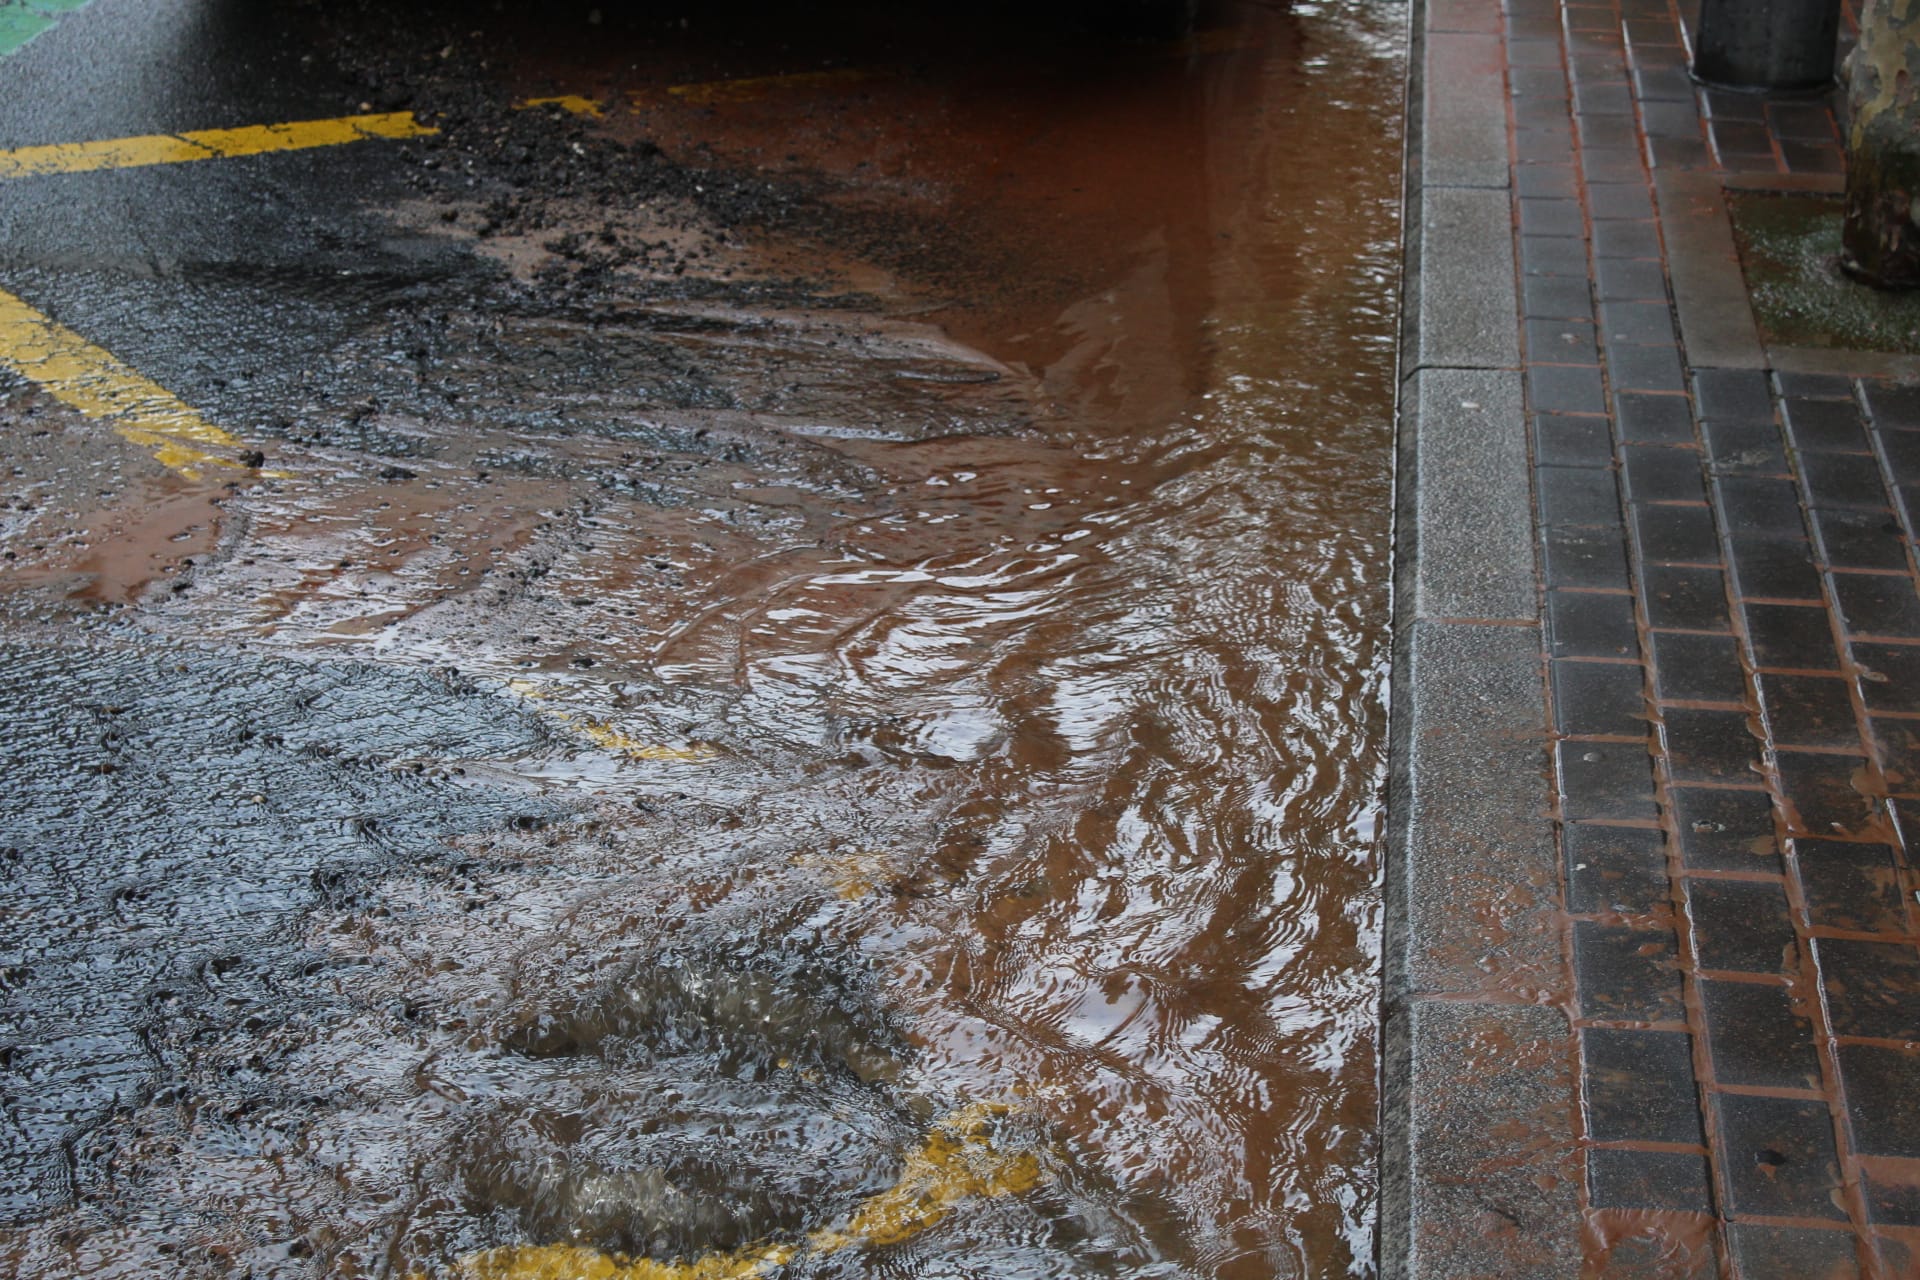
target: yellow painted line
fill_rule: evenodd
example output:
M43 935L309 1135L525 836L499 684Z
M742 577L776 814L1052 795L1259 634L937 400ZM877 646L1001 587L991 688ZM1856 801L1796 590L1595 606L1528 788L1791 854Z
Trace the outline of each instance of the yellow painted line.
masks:
M0 179L190 162L334 146L374 139L404 139L436 134L438 130L421 124L409 112L366 114L332 119L63 144L43 145L0 151Z
M209 422L161 386L125 365L110 353L30 307L19 298L0 289L0 362L89 418L108 422L121 437L146 448L165 466L191 479L210 466L246 470L242 463L211 450L243 451L243 441Z
M873 893L880 885L897 879L890 866L887 854L883 850L862 849L839 853L796 853L789 858L790 864L821 876L842 900L855 900Z
M832 70L669 86L667 93L688 102L703 105L715 103L753 101L773 92L796 89L832 88L881 78L886 73L859 69Z
M616 752L635 760L704 763L718 758L719 752L708 744L696 743L682 747L643 742L627 735L602 722L573 717L562 714L559 718L576 728L585 736L603 749Z
M812 1232L801 1245L762 1244L693 1259L667 1262L629 1258L571 1245L513 1246L483 1251L461 1260L455 1271L462 1280L755 1280L807 1253L825 1257L853 1247L880 1247L901 1243L937 1225L965 1201L1026 1193L1045 1181L1045 1172L1034 1152L1001 1152L992 1141L993 1120L1010 1109L1000 1104L971 1104L935 1123L920 1149L909 1154L896 1185L864 1201L842 1225Z
M575 115L601 119L605 113L605 102L578 95L567 94L525 99L515 105L516 109L530 109L545 106L554 106Z
M549 690L534 681L523 678L514 678L507 681L508 689L530 701L542 704L537 710L552 720L574 730L601 748L624 755L633 760L705 763L719 758L718 749L704 743L676 746L648 742L630 736L604 722L591 719L557 707L548 702Z

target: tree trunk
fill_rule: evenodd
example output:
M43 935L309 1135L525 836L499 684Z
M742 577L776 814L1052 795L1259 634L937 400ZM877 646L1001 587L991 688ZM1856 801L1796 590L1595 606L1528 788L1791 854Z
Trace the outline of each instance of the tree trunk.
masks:
M1920 288L1920 202L1920 83L1920 0L1868 0L1860 21L1859 42L1849 61L1846 215L1843 236L1842 267L1855 278L1884 289Z

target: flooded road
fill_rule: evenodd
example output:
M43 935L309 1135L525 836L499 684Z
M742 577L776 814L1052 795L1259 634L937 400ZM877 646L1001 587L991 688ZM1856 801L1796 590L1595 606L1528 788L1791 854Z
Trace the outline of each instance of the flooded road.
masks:
M0 1267L15 1275L451 1277L1323 1277L1372 1275L1378 896L1402 34L1397 4L1222 4L1183 40L1142 39L1065 7L910 14L878 4L633 6L92 0L0 62L0 148L171 138L33 155L0 181L0 289L25 319L0 328L0 768ZM345 117L389 123L304 133L176 135Z

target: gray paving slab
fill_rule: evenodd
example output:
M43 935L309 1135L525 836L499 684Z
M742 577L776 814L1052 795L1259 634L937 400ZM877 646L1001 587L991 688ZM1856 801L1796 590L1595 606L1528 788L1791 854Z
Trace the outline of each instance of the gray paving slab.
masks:
M1388 1084L1387 1110L1403 1115L1412 1142L1388 1161L1389 1197L1403 1193L1410 1212L1404 1221L1383 1222L1382 1280L1484 1280L1489 1277L1572 1277L1581 1273L1579 1168L1573 1140L1574 1087L1567 1018L1558 1010L1542 1006L1426 1001L1408 1009L1399 1066Z
M1521 374L1513 370L1441 369L1418 370L1402 392L1401 555L1411 562L1411 616L1418 618L1464 618L1533 621L1539 611Z
M1405 645L1396 686L1408 692L1395 711L1402 716L1392 803L1396 814L1388 892L1396 942L1385 976L1389 1003L1434 993L1475 994L1485 999L1549 999L1564 985L1557 898L1558 869L1547 778L1541 636L1536 627L1417 621Z
M1417 268L1408 286L1419 295L1410 304L1417 321L1410 335L1414 348L1402 359L1403 370L1431 367L1515 368L1520 356L1515 314L1515 266L1510 199L1506 190L1427 187L1422 203Z
M1508 132L1502 40L1499 36L1456 32L1429 32L1426 37L1419 176L1423 185L1505 188L1509 185Z

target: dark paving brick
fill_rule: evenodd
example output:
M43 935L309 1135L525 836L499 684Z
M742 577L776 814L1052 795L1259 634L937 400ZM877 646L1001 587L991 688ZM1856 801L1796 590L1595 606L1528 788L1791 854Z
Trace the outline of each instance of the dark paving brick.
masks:
M1641 569L1640 584L1649 620L1654 627L1706 630L1725 629L1729 624L1725 577L1720 570L1685 566L1649 565Z
M1607 219L1645 219L1653 217L1654 211L1647 185L1641 182L1593 183L1587 188L1590 215L1596 220Z
M1663 302L1607 301L1600 304L1599 335L1610 346L1617 344L1670 346L1676 342L1676 328L1671 308Z
M1849 400L1808 399L1788 396L1781 404L1789 435L1797 449L1804 451L1834 451L1864 453L1869 451L1863 420L1856 405Z
M1559 74L1563 55L1556 30L1550 38L1534 39L1510 39L1507 43L1507 59L1510 66L1549 67Z
M1705 422L1702 426L1710 467L1715 475L1737 476L1758 475L1783 476L1788 471L1786 457L1778 430L1772 424L1734 419Z
M1745 476L1724 476L1715 479L1715 503L1730 532L1779 536L1804 536L1805 526L1795 485L1788 479Z
M1687 448L1632 444L1622 449L1628 498L1636 502L1701 502L1706 499L1701 475L1702 457L1697 451Z
M1520 244L1520 264L1524 273L1530 275L1584 276L1587 272L1587 247L1584 240L1576 236L1523 235Z
M1849 1232L1780 1227L1736 1223L1729 1228L1732 1253L1739 1262L1742 1280L1858 1280L1861 1275L1856 1259L1855 1237Z
M1555 725L1562 734L1643 735L1648 732L1648 716L1644 701L1643 672L1639 664L1560 660L1552 663Z
M1657 633L1652 637L1657 696L1664 701L1697 701L1739 703L1746 697L1746 682L1739 662L1737 642L1729 635L1704 635L1688 633Z
M1797 103L1777 100L1768 102L1767 113L1774 133L1783 138L1837 142L1837 133L1832 114L1824 105L1813 103Z
M1747 712L1666 707L1662 712L1662 736L1668 768L1675 782L1709 782L1733 783L1757 780L1760 742L1749 729Z
M1684 1017L1677 947L1672 932L1664 928L1638 929L1586 921L1574 922L1574 961L1580 1015L1597 1020L1662 1022L1682 1021Z
M1528 371L1530 405L1534 410L1579 413L1604 413L1606 408L1599 369L1574 365L1531 365Z
M1920 639L1920 599L1910 577L1878 574L1834 573L1832 583L1843 620L1852 636L1868 635L1908 639Z
M1920 1040L1920 950L1908 943L1817 938L1814 945L1824 985L1832 1029L1838 1035L1897 1040Z
M1781 149L1789 171L1796 174L1809 173L1839 174L1844 172L1844 156L1837 147L1817 146L1794 142L1782 142Z
M1672 346L1643 346L1614 344L1609 346L1607 353L1608 375L1617 391L1679 392L1685 385L1678 349Z
M1812 1025L1806 1009L1797 1007L1787 986L1709 979L1699 982L1714 1077L1719 1084L1779 1088L1818 1088L1822 1084Z
M1773 156L1773 145L1768 130L1762 125L1753 122L1714 120L1708 128L1716 150L1731 168L1753 168L1755 159L1765 161L1764 167L1771 167Z
M1626 588L1628 584L1625 550L1620 533L1615 529L1557 527L1547 529L1544 534L1546 583L1552 588Z
M1765 374L1755 370L1733 369L1697 369L1694 376L1695 400L1701 419L1742 419L1752 421L1772 421L1773 405Z
M1611 434L1607 420L1602 417L1545 413L1533 415L1537 458L1541 465L1603 467L1611 465L1614 459Z
M1803 538L1793 536L1759 535L1736 533L1728 538L1728 557L1740 597L1818 602L1823 599L1820 575L1814 567L1812 546Z
M1553 657L1638 657L1639 648L1631 596L1551 590L1548 594L1548 623Z
M1646 915L1667 906L1671 896L1664 833L1654 829L1575 824L1563 826L1568 882L1567 909L1575 914L1613 912Z
M1578 200L1567 198L1523 198L1518 201L1520 226L1523 236L1581 237L1585 235L1585 219ZM1516 114L1522 114L1522 107L1538 109L1546 105L1538 100L1516 105Z
M1905 1227L1920 1227L1920 1160L1874 1157L1864 1161L1862 1184L1868 1219L1877 1225ZM1908 1258L1901 1266L1889 1268L1893 1274L1911 1275L1915 1269Z
M1812 923L1817 927L1864 932L1904 933L1907 927L1900 876L1892 848L1884 844L1868 842L1842 842L1801 837L1793 840L1799 878Z
M1826 563L1837 568L1906 570L1909 566L1903 534L1891 512L1817 509L1811 513L1820 551Z
M1920 1276L1920 1246L1911 1242L1911 1232L1905 1238L1884 1232L1877 1232L1868 1239L1867 1246L1876 1258L1881 1269L1879 1275L1906 1277Z
M1537 99L1562 104L1562 110L1569 99L1569 88L1564 74L1559 67L1539 67L1515 66L1509 72L1508 81L1511 95L1516 98ZM1533 192L1523 192L1523 194L1538 194Z
M1588 1028L1580 1031L1584 1100L1589 1136L1595 1141L1639 1141L1702 1144L1699 1096L1692 1070L1692 1037L1686 1033Z
M1616 417L1622 441L1629 443L1666 443L1689 444L1694 442L1693 420L1686 399L1679 396L1639 393L1622 393L1615 397Z
M1580 120L1580 141L1583 146L1638 146L1641 140L1631 115L1581 115Z
M1650 757L1645 747L1638 743L1602 743L1578 741L1563 741L1555 745L1565 818L1571 821L1590 819L1639 819L1655 817Z
M1594 224L1593 237L1595 258L1624 258L1657 259L1661 256L1661 245L1655 224L1651 221L1610 220ZM1663 341L1671 342L1670 337Z
M1648 102L1644 108L1644 122L1648 136L1653 137L1698 140L1701 126L1699 115L1690 100Z
M1798 953L1788 902L1782 887L1778 882L1705 879L1688 879L1685 892L1693 925L1693 945L1700 968L1774 975L1790 972L1798 963Z
M1753 122L1764 122L1764 99L1758 96L1727 90L1709 90L1704 94L1708 115L1714 120L1745 120Z
M1858 749L1860 737L1850 695L1850 683L1842 677L1805 676L1764 673L1759 677L1762 708L1769 735L1776 745Z
M1920 481L1920 432L1898 431L1879 432L1881 446L1889 471L1896 482L1912 484Z
M1621 526L1620 500L1614 472L1603 468L1542 467L1537 469L1537 498L1542 523L1551 526L1607 527L1617 529Z
M1534 361L1588 365L1598 365L1595 325L1591 321L1563 318L1529 319L1525 326L1526 347L1529 359Z
M1719 542L1710 511L1704 506L1667 505L1636 505L1632 513L1640 554L1648 560L1714 564L1720 561Z
M1815 606L1746 603L1741 606L1756 666L1764 667L1827 671L1839 671L1839 661L1826 610Z
M1592 269L1596 296L1604 300L1661 300L1666 298L1666 283L1663 264L1652 261L1614 258L1597 260Z
M1909 527L1920 528L1920 486L1898 484L1893 487L1892 503L1895 510L1904 514Z
M1830 1116L1823 1102L1723 1094L1717 1097L1722 1157L1723 1189L1732 1212L1742 1215L1845 1219L1838 1200L1840 1181Z
M1840 1045L1837 1050L1841 1080L1856 1149L1866 1155L1920 1159L1920 1054L1900 1049L1863 1045Z
M1678 787L1669 790L1684 865L1691 870L1717 870L1775 872L1781 868L1772 803L1766 792Z
M1810 373L1775 370L1774 381L1781 395L1798 399L1826 399L1853 400L1853 379L1845 375Z
M1920 722L1873 717L1871 723L1878 756L1890 793L1897 795L1920 796Z
M1781 749L1774 752L1774 762L1790 827L1814 835L1863 835L1871 833L1875 817L1873 800L1861 790L1867 762L1863 757L1808 753Z
M1616 49L1593 49L1590 44L1583 48L1576 48L1576 41L1569 39L1568 68L1576 86L1592 83L1626 83L1627 73L1624 60ZM1606 145L1595 142L1593 150L1606 150ZM1623 150L1631 149L1623 145L1617 148Z
M1640 66L1634 72L1634 84L1642 101L1679 101L1692 102L1694 89L1691 81L1684 71L1678 68Z
M1598 1148L1589 1151L1587 1157L1589 1187L1593 1207L1603 1209L1642 1209L1711 1212L1712 1206L1708 1183L1708 1167L1704 1156L1684 1153L1636 1151Z
M1653 165L1659 169L1704 169L1711 167L1712 159L1703 140L1654 137L1649 139L1648 146Z
M1892 712L1920 712L1920 647L1855 642L1850 645L1854 660L1862 670L1860 689L1869 710Z
M1534 127L1517 130L1514 135L1514 153L1521 163L1540 163L1563 164L1570 162L1573 157L1570 130Z
M1573 101L1577 110L1584 114L1595 114L1631 115L1633 109L1632 97L1626 85L1615 83L1585 83L1574 91Z
M1875 426L1887 430L1920 430L1920 385L1900 385L1868 381L1862 383L1862 390L1869 417Z
M1837 453L1805 453L1800 456L1799 465L1810 496L1811 505L1819 507L1885 508L1888 504L1888 497L1876 459L1865 455Z
M1530 317L1579 318L1591 319L1594 309L1588 280L1564 276L1527 276L1523 282L1523 301L1525 314Z

